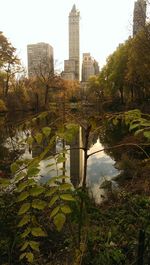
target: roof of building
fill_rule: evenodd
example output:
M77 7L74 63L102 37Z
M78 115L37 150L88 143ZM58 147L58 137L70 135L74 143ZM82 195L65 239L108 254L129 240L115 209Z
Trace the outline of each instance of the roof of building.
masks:
M76 11L76 5L74 4L72 8L72 11Z

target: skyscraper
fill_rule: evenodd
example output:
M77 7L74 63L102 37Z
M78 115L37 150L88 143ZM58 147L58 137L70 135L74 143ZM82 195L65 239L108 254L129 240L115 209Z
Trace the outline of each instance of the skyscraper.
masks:
M89 77L93 75L98 75L99 73L99 67L97 61L92 58L90 54L91 53L83 53L82 71L82 82L84 82L88 81Z
M53 50L52 46L46 43L42 42L40 43L27 45L28 63L28 76L31 77L41 74L46 75L54 71L53 58Z
M133 36L137 34L138 32L144 28L146 21L146 1L144 0L137 0L134 5L133 23Z
M69 59L64 61L64 71L62 75L63 78L66 79L75 80L79 80L80 62L80 41L79 37L80 33L79 32L79 28L80 12L77 10L75 5L74 4L71 11L69 14Z

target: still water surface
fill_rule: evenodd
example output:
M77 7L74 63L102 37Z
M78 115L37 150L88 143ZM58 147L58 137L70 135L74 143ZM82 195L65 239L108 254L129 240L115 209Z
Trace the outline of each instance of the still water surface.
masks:
M102 199L102 195L104 195L104 190L99 187L105 180L110 180L118 174L118 170L115 167L115 161L103 151L100 151L104 148L100 142L98 134L94 140L95 141L90 143L88 154L90 154L94 152L99 151L98 153L94 154L88 158L87 175L87 184L94 199L98 204ZM81 147L83 140L83 135L80 128L75 140L71 145L66 146L69 150L66 156L66 164L65 162L66 175L70 176L72 183L76 186L80 185L82 180L83 168L83 150L71 150L72 147ZM9 130L7 130L7 134L3 139L4 141L0 144L5 148L6 148L10 151L17 147L18 140L25 137L24 133L16 130L14 134L9 136ZM52 159L46 159L40 162L40 181L44 182L53 176L56 176L56 169L55 164L50 172L46 166L50 163L56 162ZM32 152L29 152L27 145L23 145L20 157L27 158L31 158L38 154L36 148L36 146L32 148ZM55 151L57 152L62 150L62 144L61 140L58 140L55 147Z

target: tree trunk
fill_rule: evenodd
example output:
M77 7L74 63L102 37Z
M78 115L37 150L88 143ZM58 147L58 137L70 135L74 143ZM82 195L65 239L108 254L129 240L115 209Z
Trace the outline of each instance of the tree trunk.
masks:
M35 93L36 101L36 112L38 112L39 108L39 97L38 93Z
M5 91L4 96L7 98L9 87L9 75L7 73L7 78L5 84Z
M87 163L88 155L87 153L88 151L89 137L91 129L91 125L87 127L85 131L85 138L84 153L84 166L83 179L82 186L84 190L86 188L86 184L87 170Z
M47 105L48 101L48 95L49 89L49 85L46 85L45 98L45 105Z
M123 88L121 88L119 89L121 98L121 103L124 104L124 97Z

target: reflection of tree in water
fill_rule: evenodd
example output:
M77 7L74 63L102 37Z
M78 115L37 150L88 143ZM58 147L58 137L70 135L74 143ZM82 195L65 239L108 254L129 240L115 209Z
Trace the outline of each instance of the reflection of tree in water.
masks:
M8 123L7 116L2 116L4 117L0 117L0 167L1 175L3 176L8 175L6 176L10 175L10 167L11 163L15 161L24 151L24 150L20 148L19 141L19 131L16 125Z
M100 141L106 150L105 149L105 153L111 157L112 159L116 160L116 161L120 159L122 151L122 148L117 148L109 149L109 148L114 146L118 144L123 138L124 137L128 134L128 130L126 125L120 120L117 125L113 125L113 124L111 121L105 122L105 124L99 134L99 137ZM108 151L107 149L108 147Z
M0 138L3 137L0 143L2 147L1 149L0 156L4 163L4 157L9 161L8 165L10 166L11 163L16 160L19 156L25 152L25 146L20 147L18 144L18 139L22 136L23 138L23 131L19 130L17 121L11 122L8 126L5 120L3 121L6 126L1 126L0 129L1 135L0 133ZM73 141L70 145L71 150L70 153L70 175L75 186L78 186L81 180L83 172L83 152L80 148L84 146L84 140L85 136L84 134L84 130L80 127ZM52 129L51 130L50 138L54 136L57 130L60 130L61 126L63 129L63 120L58 113L52 112L46 115L44 119L36 119L28 128L28 133L30 134L39 132L41 127L48 126ZM104 160L102 157L101 161L95 157L93 161L93 165L89 167L88 173L94 181L102 175L109 175L109 165L111 168L111 163L108 162L106 158ZM47 142L42 142L43 146L35 141L32 145L32 157L39 156L47 145ZM96 144L100 130L96 130L96 133L92 133L89 140L89 149ZM54 143L49 152L46 156L50 156L56 153L56 143ZM95 176L94 170L99 173ZM100 122L98 122L97 127L100 127ZM6 164L5 166L3 162L3 168L6 168ZM107 166L107 174L105 170ZM33 117L30 117L31 121ZM6 144L7 141L7 146Z

